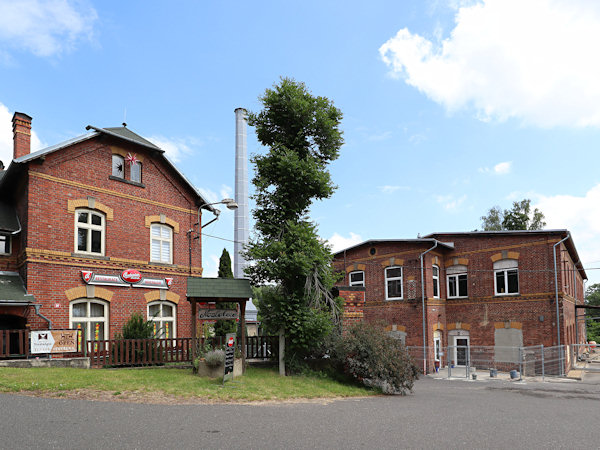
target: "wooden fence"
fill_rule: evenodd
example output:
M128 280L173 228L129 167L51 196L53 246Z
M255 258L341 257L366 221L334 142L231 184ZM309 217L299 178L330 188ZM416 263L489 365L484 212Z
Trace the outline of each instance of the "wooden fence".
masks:
M87 341L87 356L89 356L92 367L118 366L161 365L167 363L190 363L192 358L192 338L171 338L163 339L103 340ZM246 338L246 354L248 359L269 359L278 357L278 336L255 336ZM225 337L214 337L209 339L198 338L198 347L202 349L222 347L225 343Z
M0 358L9 358L28 357L30 352L29 343L29 330L25 329L20 329L18 330L0 330Z

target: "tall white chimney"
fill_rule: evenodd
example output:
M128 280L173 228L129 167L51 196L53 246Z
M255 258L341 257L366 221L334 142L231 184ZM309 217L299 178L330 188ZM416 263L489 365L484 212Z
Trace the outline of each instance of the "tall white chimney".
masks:
M247 123L246 118L247 110L238 107L235 111L236 122L235 165L235 197L238 207L235 211L234 226L234 278L245 278L244 269L247 265L245 258L241 255L244 245L248 243L249 237L248 187L247 148Z

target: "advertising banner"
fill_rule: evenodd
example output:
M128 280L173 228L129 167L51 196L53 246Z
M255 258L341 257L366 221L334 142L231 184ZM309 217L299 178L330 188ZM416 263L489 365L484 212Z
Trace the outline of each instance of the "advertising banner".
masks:
M31 343L31 349L30 353L35 354L44 354L61 353L78 352L78 330L45 330L41 331L30 331Z

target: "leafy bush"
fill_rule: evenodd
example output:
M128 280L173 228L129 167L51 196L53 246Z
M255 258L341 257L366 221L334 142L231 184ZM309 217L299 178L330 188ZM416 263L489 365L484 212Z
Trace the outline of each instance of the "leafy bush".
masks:
M386 334L381 326L361 322L351 326L343 333L337 333L331 336L330 343L330 356L335 367L353 379L367 386L377 387L387 394L399 394L404 395L412 390L414 382L418 377L418 369L400 342Z
M204 357L206 365L210 367L217 367L224 364L225 358L225 352L222 350L216 350L214 351L210 351L206 353Z

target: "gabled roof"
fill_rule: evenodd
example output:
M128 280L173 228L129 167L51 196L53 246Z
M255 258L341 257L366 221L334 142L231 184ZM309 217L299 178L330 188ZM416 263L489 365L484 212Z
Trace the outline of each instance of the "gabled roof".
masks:
M436 239L430 238L419 238L417 239L378 239L368 240L363 242L339 251L334 253L334 255L338 255L353 249L366 245L380 243L414 243L433 244L437 241L438 247L444 247L448 249L454 249L454 244L451 242L443 242Z
M4 180L10 179L12 174L18 170L18 166L63 149L72 145L103 135L110 136L114 138L138 145L155 152L155 155L163 159L165 162L196 195L198 198L198 205L206 205L201 208L214 212L216 210L211 206L205 204L209 203L187 178L166 156L164 150L137 134L125 127L100 128L92 125L87 125L86 130L94 129L94 131L85 134L23 156L13 160L7 170L3 171L0 180L0 189L4 187Z
M252 297L252 290L248 279L220 278L206 278L188 277L187 282L187 298L194 298L217 299L223 298L236 299L247 299Z

